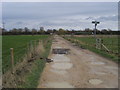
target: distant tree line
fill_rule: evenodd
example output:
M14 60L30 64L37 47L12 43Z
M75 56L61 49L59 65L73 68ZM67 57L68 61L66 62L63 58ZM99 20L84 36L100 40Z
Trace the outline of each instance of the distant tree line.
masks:
M14 28L8 31L5 29L0 28L0 32L2 32L2 35L40 35L55 34L64 35L65 34L70 35L74 34L72 35L90 35L94 34L94 30L87 28L83 30L66 30L61 28L57 30L58 29L52 29L44 30L43 26L42 28L41 26L39 30L34 28L32 29L30 29L26 27L24 28L25 29L21 28L16 29L18 28ZM114 31L110 29L103 29L101 30L96 30L96 34L101 35L101 34L104 35L119 35L120 33L120 31Z

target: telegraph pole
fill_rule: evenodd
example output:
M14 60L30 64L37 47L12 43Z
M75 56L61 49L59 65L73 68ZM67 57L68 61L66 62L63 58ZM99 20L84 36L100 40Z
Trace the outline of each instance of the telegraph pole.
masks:
M3 21L2 26L3 24L2 32L4 32L5 28L5 23Z
M99 24L101 23L97 21L92 21L93 24L95 24L94 36L96 39L96 34L97 28L96 28L98 23Z
M96 29L97 25L97 24L101 23L97 21L92 21L93 24L95 24L94 37L96 40L96 48L99 49L101 48L101 39L100 38L96 38L96 34L97 28Z

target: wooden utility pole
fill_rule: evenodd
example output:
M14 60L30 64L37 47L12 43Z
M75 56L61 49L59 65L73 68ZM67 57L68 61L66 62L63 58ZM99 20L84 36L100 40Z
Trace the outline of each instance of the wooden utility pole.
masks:
M5 23L3 21L2 25L4 31L5 28Z
M6 32L5 31L5 23L3 21L2 26L2 33Z
M93 24L95 24L94 36L96 39L96 35L97 27L96 29L97 25L97 24L101 23L97 21L92 21Z

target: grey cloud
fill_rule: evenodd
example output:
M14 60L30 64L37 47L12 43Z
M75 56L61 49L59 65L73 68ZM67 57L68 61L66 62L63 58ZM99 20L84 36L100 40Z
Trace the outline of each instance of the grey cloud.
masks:
M106 21L117 21L118 19L118 15L112 15L110 16L105 16L95 17L91 17L91 16L84 19L87 20L93 20Z
M90 16L90 17L85 18L85 20L95 20L96 18Z
M18 21L20 22L16 22L15 24L20 25L25 23Z
M59 16L76 15L84 14L91 15L109 14L111 13L111 9L112 9L112 13L118 12L117 11L117 3L64 3L66 2L62 3L39 3L41 2L37 3L27 3L23 2L25 3L3 3L3 18L6 19L15 19L19 18L26 19L36 19L49 18ZM112 7L114 6L116 5L116 7Z
M93 2L85 3L81 3L83 2L77 3L64 3L66 2L60 3L42 3L38 2L34 3L29 3L26 2L22 3L3 3L3 15L2 19L6 22L6 28L18 27L22 27L27 26L33 28L41 26L46 26L46 27L51 26L54 27L52 28L61 26L66 27L71 27L78 28L80 27L85 28L89 26L89 27L93 27L92 26L90 22L94 19L97 19L104 22L107 21L116 21L116 17L118 16L111 16L114 14L116 15L117 13L117 3L91 3ZM112 29L111 25L109 25L109 29L111 27ZM109 14L109 17L105 17L108 16ZM83 16L85 17L82 17ZM99 18L96 18L97 17Z
M98 18L98 20L103 21L117 21L118 20L118 16L116 15L112 15L114 16L103 16Z

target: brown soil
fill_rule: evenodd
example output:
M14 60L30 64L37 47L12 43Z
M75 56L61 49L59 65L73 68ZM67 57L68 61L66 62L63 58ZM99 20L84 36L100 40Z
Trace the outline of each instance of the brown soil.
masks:
M49 58L53 59L53 62L49 63L49 64L47 63L45 68L42 74L42 76L39 82L38 88L117 88L118 86L118 64L115 63L110 60L109 60L94 53L88 50L79 48L80 47L75 46L68 41L56 35L54 38L53 42L52 47L51 49L56 48L66 48L70 49L70 53L66 55L60 54L52 54L52 52L50 53Z

